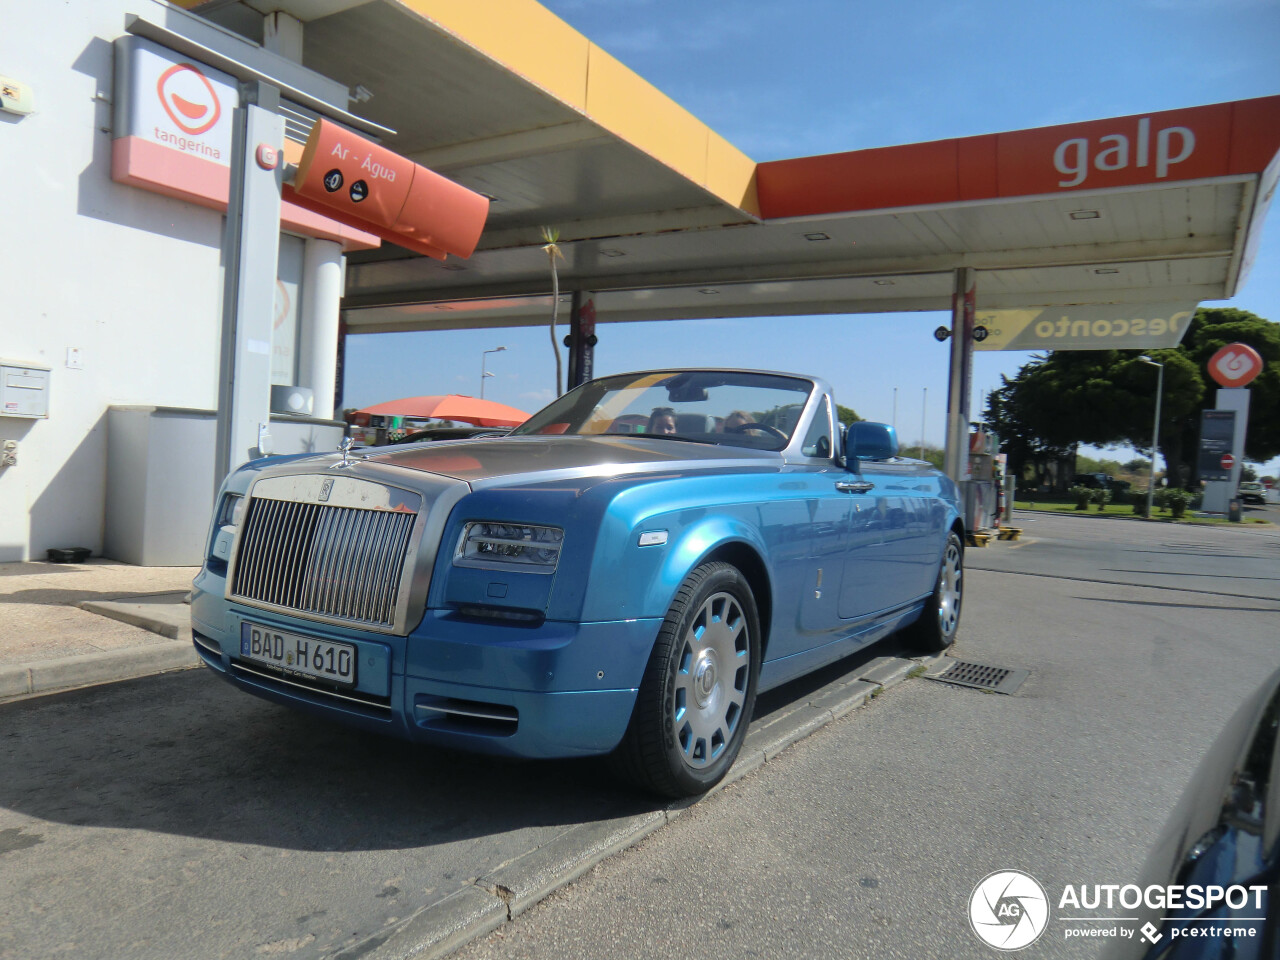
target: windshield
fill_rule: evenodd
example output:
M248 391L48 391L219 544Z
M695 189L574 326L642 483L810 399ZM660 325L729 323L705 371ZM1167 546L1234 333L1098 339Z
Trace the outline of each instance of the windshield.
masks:
M606 377L586 383L557 400L513 431L513 435L643 435L669 440L721 444L779 451L787 447L814 385L811 381L782 375L728 371L662 371Z

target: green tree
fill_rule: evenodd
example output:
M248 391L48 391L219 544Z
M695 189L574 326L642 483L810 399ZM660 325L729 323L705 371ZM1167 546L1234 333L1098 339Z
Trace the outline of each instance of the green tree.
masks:
M1002 450L1008 455L1009 473L1019 481L1030 481L1038 486L1047 479L1051 463L1063 460L1074 455L1075 442L1046 439L1039 431L1037 423L1028 415L1037 413L1029 402L1020 402L1018 395L1022 380L1047 359L1041 355L1023 366L1015 378L1002 377L1002 386L988 395L984 420L1000 439Z
M940 470L943 469L944 453L942 448L926 444L905 447L900 450L900 456L908 458L918 459L927 461Z
M843 405L837 404L836 409L838 421L843 425L847 426L851 423L863 420L852 408Z
M1141 351L1062 351L1034 358L989 398L987 418L1016 464L1065 451L1079 443L1101 446L1125 442L1141 450L1150 448L1158 370L1140 360ZM1243 311L1216 308L1198 310L1179 347L1146 352L1153 360L1164 365L1160 451L1180 484L1194 480L1200 410L1216 405L1216 384L1207 377L1206 363L1225 343L1245 342L1259 352L1267 366L1251 386L1251 412L1246 457L1259 462L1280 454L1280 325Z
M1078 454L1076 460L1076 473L1104 473L1112 477L1117 476L1124 467L1117 460L1105 459L1100 459ZM1146 461L1139 461L1142 467L1146 466Z

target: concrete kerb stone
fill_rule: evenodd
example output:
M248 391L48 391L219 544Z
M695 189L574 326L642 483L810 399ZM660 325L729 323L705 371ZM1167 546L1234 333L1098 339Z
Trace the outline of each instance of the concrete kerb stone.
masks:
M758 732L755 746L763 751L766 763L772 760L788 747L833 721L834 717L829 710L816 707L807 702L790 711L776 722ZM751 740L756 731L749 731L747 741Z
M174 670L195 667L199 661L190 642L183 640L151 644L145 646L0 667L0 699L53 692L88 685L136 678Z
M10 698L31 694L31 678L30 669L25 665L0 666L0 701Z
M871 661L859 672L857 679L865 682L886 686L901 679L918 665L916 661L895 657L884 656Z
M629 848L705 798L694 798L671 803L664 809L573 827L544 845L510 860L456 893L421 910L390 935L372 940L347 953L375 960L435 960L492 931L580 877L602 861ZM835 681L812 697L749 731L737 762L713 793L738 780L780 754L788 746L856 708L883 689L908 679L919 666L932 664L941 657L907 659L884 656L871 662L856 676Z
M472 940L496 930L509 919L507 906L500 898L478 886L470 885L421 910L388 935L381 934L338 955L338 960L344 957L362 957L368 960L407 960L411 958L430 960L446 956Z
M190 611L183 599L185 592L134 598L126 597L108 601L83 601L76 605L84 610L141 628L171 639L180 639L190 636Z
M879 684L862 680L858 680L829 691L810 701L811 706L830 713L833 719L838 719L860 706L883 687Z
M666 810L660 810L576 826L546 844L503 865L477 880L477 884L487 889L506 903L510 917L514 918L556 890L581 876L601 861L632 846L667 823Z

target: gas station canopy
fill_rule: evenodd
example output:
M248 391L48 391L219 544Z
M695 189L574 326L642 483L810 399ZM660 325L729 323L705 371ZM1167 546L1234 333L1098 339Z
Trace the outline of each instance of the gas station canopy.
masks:
M556 228L566 260L560 267L561 290L593 291L599 321L951 309L957 269L977 270L977 302L983 310L1044 305L1190 302L1231 297L1245 276L1276 179L1280 146L1280 96L1109 120L756 164L704 124L533 0L370 0L271 0L269 6L304 21L303 63L357 92L351 111L396 131L385 146L491 199L488 224L473 257L440 262L392 245L350 254L343 312L350 333L541 324L549 313L550 285L541 227ZM256 1L185 3L194 12L253 38L268 5Z

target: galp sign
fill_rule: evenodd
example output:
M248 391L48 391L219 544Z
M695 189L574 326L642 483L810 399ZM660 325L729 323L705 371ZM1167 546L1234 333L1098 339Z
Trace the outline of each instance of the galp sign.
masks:
M1190 127L1178 125L1162 127L1156 131L1153 142L1150 116L1137 120L1137 128L1132 138L1127 133L1115 132L1100 136L1096 142L1084 137L1070 138L1059 143L1054 153L1054 168L1067 179L1059 180L1059 187L1073 187L1084 183L1092 169L1106 172L1122 170L1132 165L1139 168L1154 166L1155 177L1162 180L1169 175L1170 167L1188 160L1196 148L1196 136Z
M1224 388L1237 388L1245 386L1258 376L1264 365L1262 358L1251 346L1241 343L1232 343L1223 347L1215 353L1208 363L1208 371L1211 377Z
M1091 190L1188 180L1226 174L1232 171L1232 111L1219 105L1057 126L997 135L998 195L1013 196L1074 190ZM1247 126L1240 136L1254 131Z

